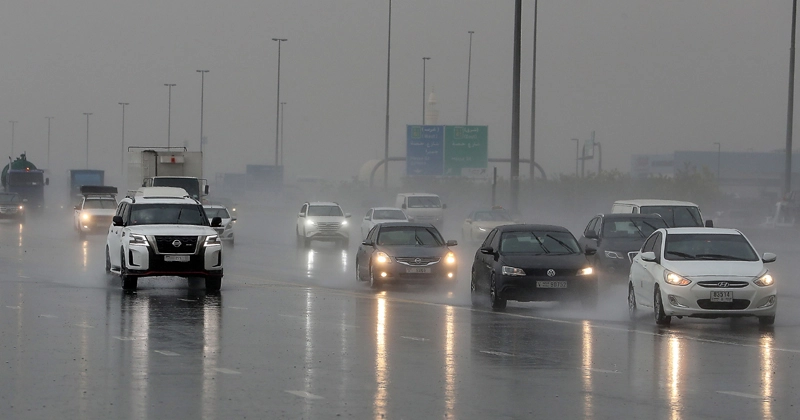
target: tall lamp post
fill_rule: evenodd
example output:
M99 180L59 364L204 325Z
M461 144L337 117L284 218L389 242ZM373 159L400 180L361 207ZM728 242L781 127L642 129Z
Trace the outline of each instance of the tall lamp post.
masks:
M521 30L522 0L515 0L513 55L512 78L512 123L510 169L510 184L511 206L514 211L519 211L519 162L520 140L520 84L521 62Z
M790 65L788 91L787 121L786 138L784 186L784 193L787 194L791 191L792 154L793 150L792 143L793 117L795 58L796 19L797 9L797 0L793 0L792 11L792 18L790 50Z
M83 113L86 117L86 169L90 168L89 167L89 116L93 114L91 113Z
M286 102L280 102L281 107L280 130L280 160L279 162L282 167L283 165L284 140L284 122L285 110L284 106L288 103Z
M719 142L714 142L713 144L717 146L718 151L717 156L717 181L718 185L720 181L720 164L721 158L720 160L721 152L721 143Z
M167 147L169 148L171 145L171 91L172 87L176 86L176 84L165 84L163 85L168 87L168 121L168 143Z
M55 117L45 117L48 121L48 126L47 147L47 167L49 171L50 169L50 148L51 140L50 142L51 136L51 120Z
M289 39L281 38L272 38L272 40L278 42L278 63L277 86L276 106L275 147L275 166L278 166L279 152L278 144L279 142L279 130L280 108L280 81L281 59L281 43L286 41Z
M466 107L466 112L465 125L469 125L469 109L470 89L471 67L472 38L475 31L468 31L469 37L468 65L467 84Z
M576 142L576 150L575 165L576 167L575 172L576 178L578 177L579 173L579 162L580 158L579 153L579 146L580 140L576 138L571 139L571 140Z
M391 15L392 5L391 0L388 1L388 23L387 68L386 91L386 102L385 125L385 137L384 160L384 189L388 190L388 170L389 148L389 125L390 117L389 113L390 83L391 44Z
M202 178L204 157L203 153L204 143L204 137L203 133L204 125L204 75L210 71L208 70L197 70L195 71L201 74L201 104L200 127L200 141L201 163L201 176Z
M19 121L10 121L12 127L11 146L11 154L12 158L15 158L14 152L15 134L15 124Z
M122 122L121 145L121 161L120 172L122 177L124 174L124 166L125 168L124 159L125 143L124 139L125 135L125 107L130 104L128 103L121 102L117 104L122 105Z
M534 0L534 18L532 62L532 83L531 106L531 129L530 152L530 158L529 174L531 185L533 185L535 169L535 119L536 115L535 111L536 107L536 75L537 53L538 12L538 0Z
M431 57L422 57L423 63L423 96L422 117L423 117L422 121L422 125L425 125L425 120L426 98L426 62L431 59L429 58Z

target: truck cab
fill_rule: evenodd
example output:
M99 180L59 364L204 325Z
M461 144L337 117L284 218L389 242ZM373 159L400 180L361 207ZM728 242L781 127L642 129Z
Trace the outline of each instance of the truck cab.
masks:
M197 200L200 200L208 194L208 187L206 180L187 176L156 176L154 177L146 178L143 183L142 187L172 187L183 188L189 195L191 197Z

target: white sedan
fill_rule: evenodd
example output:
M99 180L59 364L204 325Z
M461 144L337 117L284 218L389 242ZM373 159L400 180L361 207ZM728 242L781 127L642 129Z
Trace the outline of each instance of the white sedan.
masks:
M203 206L209 222L215 217L221 217L221 226L215 228L221 240L225 241L233 245L235 240L235 235L234 228L237 218L231 215L227 208L223 205L215 204L207 204Z
M375 207L369 209L361 224L361 238L364 239L372 228L379 223L388 222L408 222L407 215L400 208L384 207Z
M762 326L774 324L777 309L776 280L763 265L777 260L775 254L765 253L760 256L746 237L739 230L715 228L663 228L655 231L644 243L639 253L633 260L629 276L628 301L630 316L634 320L637 307L641 306L652 309L657 325L669 325L672 316L706 318L756 316Z

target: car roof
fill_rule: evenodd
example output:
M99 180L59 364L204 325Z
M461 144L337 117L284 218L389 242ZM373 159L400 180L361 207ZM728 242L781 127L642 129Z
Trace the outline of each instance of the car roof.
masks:
M699 207L695 203L684 201L671 200L655 199L631 199L629 200L618 200L613 204L627 204L641 206L686 206Z
M398 210L402 212L402 209L394 207L374 207L370 209L373 210Z
M134 195L138 198L179 198L188 197L189 195L185 189L177 187L144 187L137 189Z
M323 206L321 205L330 206L339 206L339 204L335 202L330 202L319 201L315 202L307 202L306 204L310 205L311 206Z
M206 208L222 208L227 209L227 207L223 205L219 204L203 204L203 207Z
M432 193L400 193L397 195L406 196L434 196L438 197L438 194Z
M722 228L700 227L681 227L677 228L661 228L666 231L668 235L675 234L728 234L743 235L742 232L737 229L729 228Z
M498 231L502 232L519 231L533 231L537 230L550 231L571 232L567 228L560 226L555 225L533 224L512 224L508 225L504 225L497 227Z
M434 227L431 223L409 222L384 222L377 225L383 227L383 228L388 227L402 227L406 228L413 227L420 227L427 228Z
M605 214L597 214L606 219L628 219L632 218L641 219L661 219L663 220L661 216L656 214L640 213L609 213Z

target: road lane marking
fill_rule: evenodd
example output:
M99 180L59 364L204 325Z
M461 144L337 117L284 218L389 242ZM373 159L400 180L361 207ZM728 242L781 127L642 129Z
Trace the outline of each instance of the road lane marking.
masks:
M514 357L514 355L512 354L507 353L498 351L494 351L480 350L481 353L503 357Z
M95 328L94 326L86 324L87 323L83 323L79 324L71 324L74 326L82 328Z
M29 279L31 278L29 276L19 275L18 277L20 278Z
M112 336L112 338L117 339L121 341L132 341L137 340L133 337L113 336Z
M194 300L188 299L179 298L176 300L180 301L189 302L198 302L198 300Z
M249 308L243 307L229 306L231 307L227 307L228 309L241 310L246 310Z
M7 305L6 308L13 309L21 309L21 307L19 306L11 306Z
M235 370L224 368L214 368L215 371L225 374L241 374L241 372Z
M286 318L293 318L306 320L311 316L309 315L304 315L304 316L284 314L278 314L278 316ZM342 323L334 322L335 325L347 328L360 328L356 325L344 324ZM331 322L325 322L315 321L316 323L325 324L331 324Z
M50 319L58 318L57 316L48 314L41 314L40 317L47 318L52 318Z
M611 370L592 368L584 368L582 367L577 369L587 371L589 371L597 373L601 373L618 374L622 372L615 370Z
M429 341L429 339L425 338L417 337L405 336L401 336L401 338L414 341Z
M762 395L758 395L743 393L732 391L717 391L717 393L740 397L765 401L769 401L770 399Z
M180 356L180 354L178 353L166 350L155 350L155 352L166 356Z
M309 392L303 391L298 391L286 390L284 391L288 393L305 399L324 399L324 397L308 393Z

